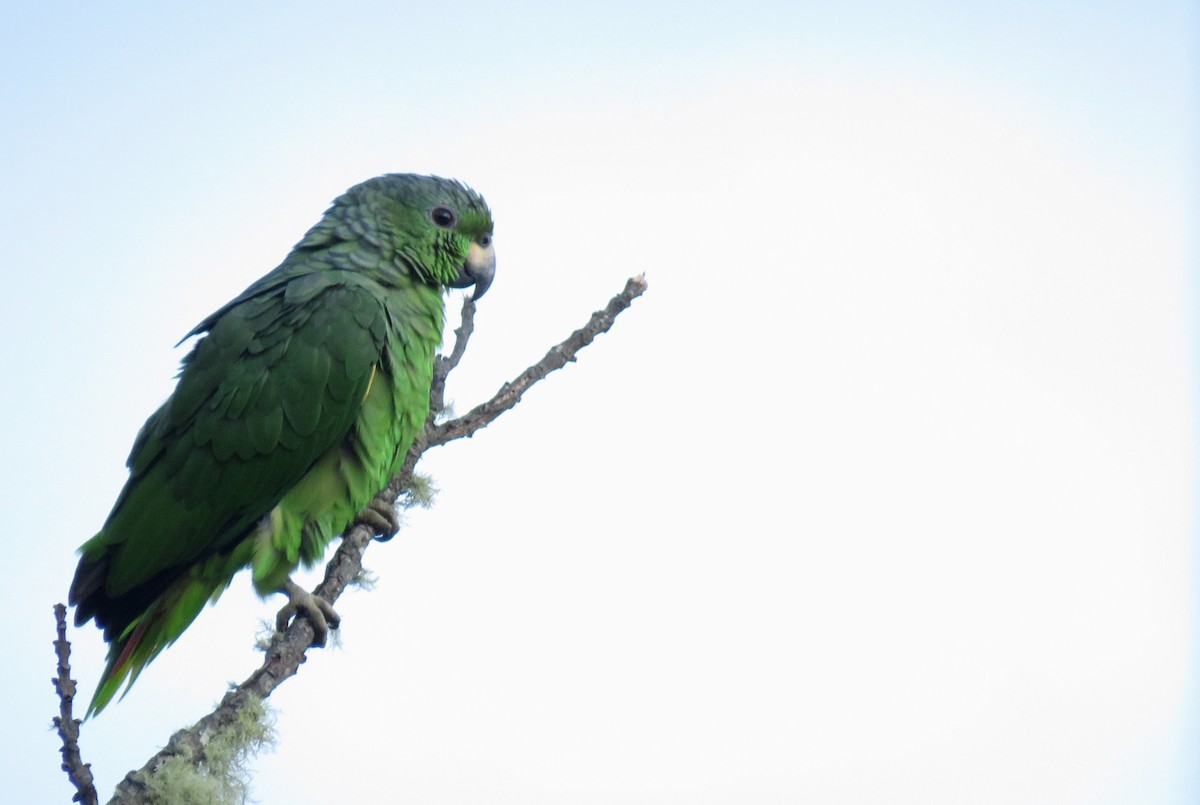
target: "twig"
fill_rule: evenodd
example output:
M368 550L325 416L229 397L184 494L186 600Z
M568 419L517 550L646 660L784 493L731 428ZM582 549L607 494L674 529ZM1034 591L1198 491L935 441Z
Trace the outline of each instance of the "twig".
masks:
M647 284L643 275L628 280L624 289L610 300L606 307L594 313L585 325L552 349L537 363L527 369L511 382L504 384L492 399L476 407L466 414L451 421L426 429L427 448L441 445L460 438L469 437L518 403L525 392L548 374L574 361L577 352L591 343L597 335L610 329L618 315L646 290Z
M438 355L435 361L435 369L431 389L431 418L437 416L445 408L444 395L447 376L459 363L465 352L467 343L474 331L474 322L475 304L473 298L469 295L464 297L461 313L461 325L454 330L455 338L454 346L448 356Z
M472 434L515 405L528 388L551 372L574 360L576 353L612 326L616 317L647 289L644 277L635 277L600 311L595 312L584 327L550 350L544 358L504 385L493 398L462 417L436 426L433 419L442 407L446 376L459 362L473 330L474 305L469 299L464 302L462 325L455 331L456 341L449 356L437 358L431 394L431 413L424 432L415 440L399 473L374 499L392 507L411 480L413 469L425 450ZM198 764L204 761L207 738L232 722L248 697L264 700L285 680L295 674L305 659L313 637L313 629L307 618L295 618L284 632L275 634L267 648L262 665L235 689L226 694L218 706L192 726L174 733L165 747L120 782L109 805L131 805L150 802L144 779L170 757L183 755ZM362 569L362 555L375 536L387 536L365 524L357 523L344 534L338 548L326 566L325 577L313 592L333 604Z
M54 642L57 659L57 675L52 680L60 703L60 715L53 718L53 723L62 741L62 768L77 790L71 801L87 805L97 805L98 798L89 764L83 762L78 744L80 720L74 718L72 712L73 699L76 692L76 681L70 678L70 644L66 637L66 606L60 603L53 606L57 629L57 638Z

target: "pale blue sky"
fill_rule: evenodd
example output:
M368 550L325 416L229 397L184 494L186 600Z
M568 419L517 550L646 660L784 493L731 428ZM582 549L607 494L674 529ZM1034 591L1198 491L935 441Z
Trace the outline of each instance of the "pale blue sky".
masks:
M343 649L317 653L278 694L280 746L257 761L255 796L264 803L329 801L351 789L362 802L1193 803L1197 798L1195 423L1198 13L1186 3L1061 3L417 4L341 3L9 7L0 41L0 230L9 253L9 293L0 296L10 531L10 625L0 775L15 802L68 800L51 732L51 605L65 597L77 546L99 528L124 477L123 460L137 427L170 390L182 333L275 264L346 186L384 171L438 172L467 180L490 200L497 220L498 275L451 393L463 408L485 397L581 322L632 274L646 271L651 289L611 332L482 435L427 458L442 491L437 507L367 556L380 587L342 599ZM253 629L279 602L259 603L242 577L82 738L104 793L254 667ZM93 627L73 632L81 688L93 687L104 650Z

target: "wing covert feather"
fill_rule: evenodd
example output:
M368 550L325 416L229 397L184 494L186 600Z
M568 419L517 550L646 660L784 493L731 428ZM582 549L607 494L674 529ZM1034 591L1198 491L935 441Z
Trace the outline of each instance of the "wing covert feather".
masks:
M372 292L356 283L331 283L326 271L323 284L309 283L302 293L290 294L290 285L227 309L185 360L177 391L143 429L130 460L131 476L103 532L115 550L106 588L107 595L117 597L168 569L223 549L240 539L323 454L345 437L357 415L373 368L381 358L386 331L386 312Z

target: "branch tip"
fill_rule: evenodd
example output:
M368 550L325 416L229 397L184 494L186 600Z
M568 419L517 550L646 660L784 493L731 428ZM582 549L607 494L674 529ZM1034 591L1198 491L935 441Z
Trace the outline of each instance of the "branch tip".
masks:
M53 643L57 659L56 674L52 679L59 702L59 715L53 718L52 722L62 742L60 752L62 756L61 767L76 790L72 800L83 805L97 805L98 798L89 764L83 762L78 743L81 721L73 717L73 701L76 690L76 682L70 676L70 644L66 636L66 606L58 602L53 608L56 624L56 638Z

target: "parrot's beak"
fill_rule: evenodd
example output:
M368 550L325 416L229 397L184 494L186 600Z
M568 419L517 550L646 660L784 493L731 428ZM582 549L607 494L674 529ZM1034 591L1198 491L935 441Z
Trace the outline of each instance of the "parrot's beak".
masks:
M494 278L496 262L494 248L490 236L483 236L471 244L467 259L462 268L458 277L450 285L455 288L464 288L474 286L472 300L478 300L486 293Z

